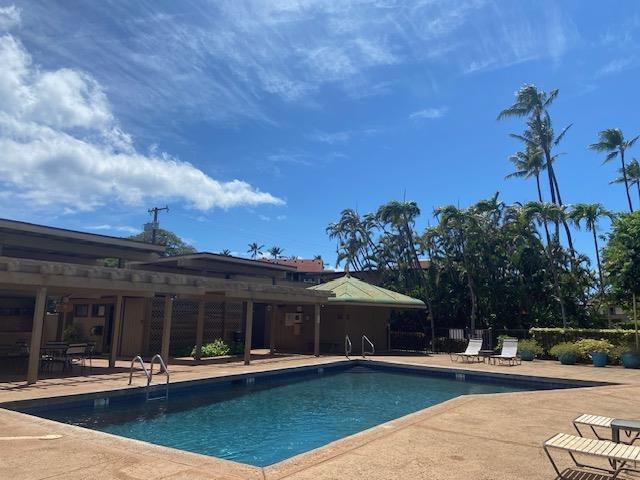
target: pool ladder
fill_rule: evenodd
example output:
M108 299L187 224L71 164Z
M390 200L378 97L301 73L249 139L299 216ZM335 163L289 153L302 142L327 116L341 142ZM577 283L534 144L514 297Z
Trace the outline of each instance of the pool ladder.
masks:
M374 345L371 341L367 336L363 334L362 337L362 347L361 351L362 353L362 357L365 358L367 354L372 355L376 354L375 353L375 349ZM371 347L371 351L366 351L365 348L365 342Z
M345 335L345 355L348 359L352 351L352 344L349 335L347 335L349 334Z
M130 368L129 385L132 385L132 378L134 370L134 365L138 362L142 368L142 370L147 380L146 389L146 400L168 399L170 378L170 374L165 363L160 355L157 354L152 357L149 370L148 371L140 354L132 359ZM150 397L150 388L153 377L153 370L156 359L162 369L157 373L161 374L164 373L166 377L165 390L164 396Z

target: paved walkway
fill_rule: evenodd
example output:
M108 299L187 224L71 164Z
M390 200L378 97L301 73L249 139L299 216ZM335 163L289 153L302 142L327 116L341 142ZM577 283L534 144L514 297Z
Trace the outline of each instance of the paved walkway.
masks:
M463 396L330 444L324 447L263 469L147 444L0 409L0 479L42 479L216 479L348 479L511 480L515 479L552 480L555 476L540 446L544 440L559 431L571 432L571 420L581 412L640 418L640 372L611 367L599 369L588 366L562 366L555 362L534 362L515 367L452 364L447 356L417 357L375 357L386 362L498 372L520 375L613 382L621 385L562 390ZM11 384L0 384L0 402L123 387L124 372L113 372L94 382L87 378L51 380L23 389ZM287 357L260 360L247 367L239 363L216 365L172 367L172 382L176 381L339 361L345 357ZM62 437L50 440L33 438L5 439L1 437L34 437L52 434ZM575 479L588 480L602 477L575 475Z

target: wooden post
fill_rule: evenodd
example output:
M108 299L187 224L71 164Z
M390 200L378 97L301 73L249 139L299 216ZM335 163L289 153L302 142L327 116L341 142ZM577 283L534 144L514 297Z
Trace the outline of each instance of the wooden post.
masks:
M276 345L275 341L277 321L277 305L273 304L271 307L269 327L270 327L269 343L270 353L272 356L275 352Z
M47 296L47 289L41 286L37 291L35 300L30 347L28 365L27 380L27 384L33 384L37 381L40 362L40 351Z
M253 311L253 300L247 300L246 303L245 331L244 363L246 365L250 364L252 337Z
M119 352L120 341L122 326L122 321L123 313L122 309L123 303L123 299L121 295L117 295L113 319L112 332L111 349L109 359L109 367L111 368L115 367L117 356Z
M171 328L173 305L173 297L170 295L166 295L164 303L164 311L163 328L161 348L161 352L160 354L162 358L167 366L169 363L169 354L170 344Z
M320 329L321 311L321 307L320 303L315 305L314 326L314 355L318 358L320 355Z
M205 309L205 300L200 300L198 307L197 319L196 332L196 359L199 360L201 359L201 355L203 340L204 321Z

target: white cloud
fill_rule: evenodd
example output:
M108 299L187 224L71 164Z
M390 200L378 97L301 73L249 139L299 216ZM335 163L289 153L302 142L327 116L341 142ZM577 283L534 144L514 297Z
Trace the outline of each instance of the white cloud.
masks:
M135 3L125 9L119 4L104 0L90 7L98 22L79 22L83 8L52 8L48 2L27 3L31 18L44 20L27 28L28 41L43 57L67 64L73 61L108 87L111 100L135 120L130 110L145 111L144 117L165 118L161 115L179 108L181 114L227 123L248 119L276 123L272 116L273 99L316 106L323 100L323 89L334 88L353 99L389 94L394 88L405 88L408 80L396 66L419 65L424 72L438 71L443 64L450 70L469 73L481 70L500 68L534 58L557 58L569 49L578 36L576 28L555 4L543 10L521 2L504 2L498 6L487 0L427 0L410 2L370 0L297 0L275 1L251 0L224 0L206 3L155 3L151 9ZM68 35L68 24L74 24L74 35ZM65 42L52 42L51 38L63 38Z
M13 5L9 6L0 7L0 32L4 32L20 24L21 20L20 10Z
M416 120L419 119L435 119L443 117L448 111L448 107L444 106L442 107L432 108L428 108L417 111L410 114L408 118Z
M604 76L619 73L628 69L634 66L635 59L632 57L626 57L612 60L602 67L596 72L597 76Z
M104 231L112 231L125 233L133 235L141 232L140 228L132 227L133 226L119 225L102 224L98 225L85 226L85 228L89 230Z
M23 45L11 33L0 36L0 123L0 183L14 194L16 200L32 208L62 207L67 212L91 210L106 203L115 201L125 205L139 205L154 199L180 201L194 208L205 211L216 207L227 208L242 205L279 204L283 201L240 180L222 181L214 179L193 165L153 149L147 154L138 151L127 133L120 129L101 85L87 73L71 69L47 70L35 65ZM16 14L12 11L0 13L0 19Z

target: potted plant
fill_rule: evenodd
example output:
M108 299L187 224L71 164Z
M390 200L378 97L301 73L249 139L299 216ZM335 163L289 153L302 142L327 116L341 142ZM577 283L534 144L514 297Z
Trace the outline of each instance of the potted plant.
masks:
M633 345L619 345L615 350L616 354L619 359L621 364L626 368L631 368L633 369L640 368L640 351Z
M572 365L576 363L578 359L580 353L578 349L574 343L566 342L555 345L551 348L549 352L552 356L556 357L562 365Z
M518 346L518 352L522 361L533 361L536 355L541 355L543 352L543 350L539 343L533 339L525 339L519 341Z
M607 363L607 360L614 347L611 343L604 339L599 340L591 339L581 339L574 345L578 348L581 358L586 359L590 358L595 367L605 367Z

